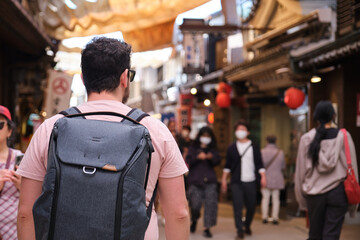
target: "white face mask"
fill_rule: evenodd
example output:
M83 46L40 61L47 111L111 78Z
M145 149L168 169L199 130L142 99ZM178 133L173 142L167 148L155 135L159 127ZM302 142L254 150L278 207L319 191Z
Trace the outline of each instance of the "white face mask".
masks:
M199 141L200 139L200 143L207 145L210 143L211 143L212 139L209 137L200 137Z
M238 130L235 132L236 138L242 140L240 139L245 139L247 137L248 133L247 131L242 130Z
M182 136L183 138L187 138L189 135L189 131L187 130L182 130Z

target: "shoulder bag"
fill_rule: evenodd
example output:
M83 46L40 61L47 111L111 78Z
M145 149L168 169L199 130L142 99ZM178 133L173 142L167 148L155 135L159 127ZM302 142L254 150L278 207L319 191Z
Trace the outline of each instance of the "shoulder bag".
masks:
M266 166L264 166L266 170L271 164L272 164L279 154L280 153L280 149L278 149L277 153L275 155Z
M345 153L347 161L348 168L347 171L347 176L344 182L345 193L346 193L349 205L350 204L356 204L360 203L360 187L356 179L355 175L354 170L351 163L351 158L348 139L347 135L347 131L345 129L341 129L342 133L343 131L344 139Z

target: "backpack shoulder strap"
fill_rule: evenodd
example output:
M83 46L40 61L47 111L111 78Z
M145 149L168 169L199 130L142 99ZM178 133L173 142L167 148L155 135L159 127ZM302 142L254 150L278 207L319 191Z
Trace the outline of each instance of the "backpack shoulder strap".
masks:
M74 107L69 108L63 111L59 112L59 114L61 114L65 116L71 115L74 114L78 114L82 112L78 109L78 108L74 106ZM80 117L85 119L85 117L84 116Z
M139 109L135 108L133 108L126 116L131 118L139 122L145 117L149 116L150 115L146 113ZM150 201L146 211L148 218L151 219L152 210L154 203L156 199L157 192L158 186L158 181L157 181ZM150 151L149 154L149 164L147 168L147 171L145 179L145 192L146 190L149 174L149 172L151 164L151 155L152 151ZM121 122L128 121L130 120L124 118Z
M139 122L145 117L146 117L150 115L146 113L139 109L135 108L134 108L125 116L127 116L137 121L138 122ZM122 122L124 121L128 121L127 119L123 119Z

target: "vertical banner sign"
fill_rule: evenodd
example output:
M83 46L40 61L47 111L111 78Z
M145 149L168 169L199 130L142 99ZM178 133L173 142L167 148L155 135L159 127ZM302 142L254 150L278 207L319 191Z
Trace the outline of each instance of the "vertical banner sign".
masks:
M183 126L187 125L191 126L191 114L192 108L189 106L180 106L177 110L178 122L177 126L179 131L181 130Z
M178 117L178 130L181 131L182 127L186 125L191 125L191 121L193 102L193 95L189 94L180 94L180 106L178 109L177 115Z
M184 70L183 68L184 73L193 74L197 73L201 74L204 72L205 66L205 53L204 40L201 33L185 33L183 42L185 51Z
M59 72L54 70L48 70L48 79L46 96L44 110L47 114L46 118L48 118L69 107L71 92L72 76L69 75L63 72Z
M360 127L360 93L358 93L357 96L357 105L356 103L357 107L357 113L356 126L359 127Z

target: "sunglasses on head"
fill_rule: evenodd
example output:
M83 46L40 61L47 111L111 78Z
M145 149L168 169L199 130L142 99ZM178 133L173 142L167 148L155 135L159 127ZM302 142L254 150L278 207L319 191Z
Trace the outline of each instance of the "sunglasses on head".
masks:
M0 130L4 128L3 127L5 126L5 123L7 123L7 121L0 121Z
M133 70L129 69L128 73L128 77L131 83L132 82L133 82L136 72L137 71Z

